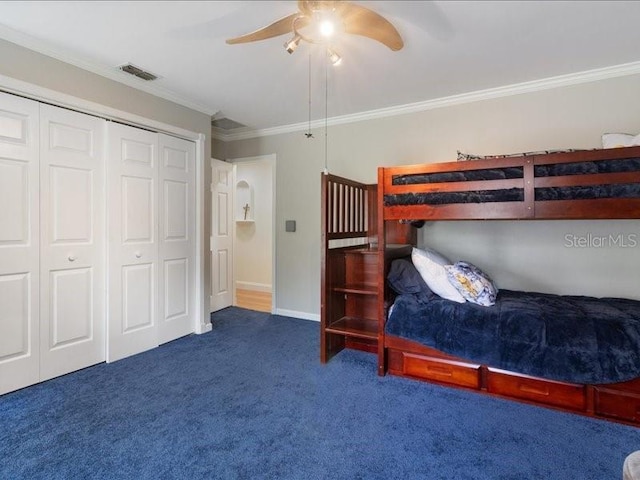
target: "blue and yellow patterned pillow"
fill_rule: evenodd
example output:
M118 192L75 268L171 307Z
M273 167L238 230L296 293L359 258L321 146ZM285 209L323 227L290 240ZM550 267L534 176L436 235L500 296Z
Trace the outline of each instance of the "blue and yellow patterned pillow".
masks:
M468 262L459 261L452 265L445 266L448 280L455 288L467 301L484 306L491 306L495 304L498 289L490 278L476 266Z

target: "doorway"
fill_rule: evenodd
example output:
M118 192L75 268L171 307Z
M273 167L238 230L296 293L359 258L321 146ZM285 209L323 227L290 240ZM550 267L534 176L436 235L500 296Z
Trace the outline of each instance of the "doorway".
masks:
M273 313L276 305L275 276L275 154L256 157L240 158L225 162L212 159L212 231L211 244L212 281L211 312L233 305L248 309Z

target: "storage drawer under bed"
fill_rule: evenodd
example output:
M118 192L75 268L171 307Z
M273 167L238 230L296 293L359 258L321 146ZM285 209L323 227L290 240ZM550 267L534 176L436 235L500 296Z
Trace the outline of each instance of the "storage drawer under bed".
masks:
M427 380L476 389L480 389L480 365L467 363L441 358L428 357L411 353L389 350L389 368L393 373L405 376L415 377Z
M487 381L487 392L532 401L543 404L579 411L585 411L586 405L585 386L541 379L496 369L488 368Z
M594 405L596 415L634 422L640 422L640 393L632 392L626 392L599 386L594 386Z

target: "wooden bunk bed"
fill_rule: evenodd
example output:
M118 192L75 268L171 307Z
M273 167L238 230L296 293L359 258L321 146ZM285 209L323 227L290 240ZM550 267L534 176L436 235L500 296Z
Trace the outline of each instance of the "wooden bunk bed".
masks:
M640 425L640 378L614 383L586 384L552 380L501 369L465 358L457 357L415 341L385 333L389 305L394 295L385 281L389 266L385 232L393 222L486 219L640 219L640 147L623 148L526 155L498 158L396 167L378 168L378 237L379 309L377 334L378 372L382 376L386 373L453 386L590 416Z

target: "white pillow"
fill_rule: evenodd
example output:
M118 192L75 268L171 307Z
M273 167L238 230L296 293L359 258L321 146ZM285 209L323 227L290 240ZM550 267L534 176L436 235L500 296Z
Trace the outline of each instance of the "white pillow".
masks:
M452 265L444 266L450 282L468 302L474 303L484 306L491 306L495 304L498 290L491 278L476 266L468 262L459 261Z
M635 146L640 145L640 134L635 136L630 134L618 133L606 133L602 135L602 142L603 148L613 148Z
M412 262L429 288L440 297L460 303L465 303L465 299L455 287L449 282L446 270L444 265L451 265L451 262L445 257L431 249L424 249L413 248L412 253Z

